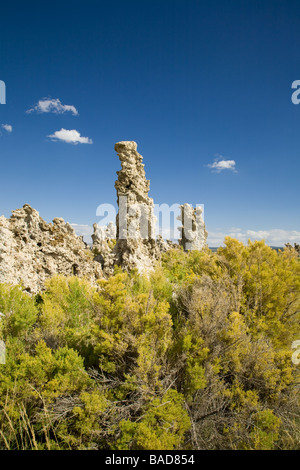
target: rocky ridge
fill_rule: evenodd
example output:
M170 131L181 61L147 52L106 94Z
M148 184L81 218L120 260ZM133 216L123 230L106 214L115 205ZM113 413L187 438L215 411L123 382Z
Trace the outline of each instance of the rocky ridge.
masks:
M86 278L92 282L103 276L101 265L94 260L93 253L81 237L77 236L71 225L60 218L55 218L52 223L46 223L40 216L38 212L26 203L22 209L18 209L12 212L12 216L8 220L4 216L0 216L0 282L11 284L21 284L27 292L35 293L43 289L45 280L56 274L75 275Z

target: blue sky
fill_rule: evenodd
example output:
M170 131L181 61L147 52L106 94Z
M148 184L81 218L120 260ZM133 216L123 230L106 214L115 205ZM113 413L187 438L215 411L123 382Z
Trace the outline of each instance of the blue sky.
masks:
M1 6L0 53L0 79L7 83L6 104L0 106L0 152L1 166L0 213L8 217L13 210L29 202L47 222L58 216L74 224L82 233L97 220L96 209L102 203L116 203L114 184L120 165L114 149L115 141L135 140L144 159L147 178L151 181L150 195L156 203L179 203L204 204L210 246L219 244L227 233L242 239L263 237L272 245L282 245L285 241L300 242L300 219L299 188L300 106L292 103L292 82L300 78L300 1L260 0L218 0L213 2L196 0L116 0L27 2L10 0ZM52 100L52 107L36 109L37 103L46 98ZM62 141L66 137L81 141L76 144Z

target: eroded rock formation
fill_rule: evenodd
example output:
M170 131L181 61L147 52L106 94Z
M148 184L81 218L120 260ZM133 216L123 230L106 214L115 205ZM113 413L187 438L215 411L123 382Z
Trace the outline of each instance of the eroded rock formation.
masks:
M186 203L180 206L181 210L181 214L179 218L182 224L180 229L181 233L181 237L179 240L179 244L182 245L185 251L194 250L202 250L206 246L207 234L204 221L202 216L203 210L200 206L194 208L189 204Z
M117 228L117 241L114 250L115 262L123 268L130 269L136 268L139 272L143 272L151 270L155 262L160 257L160 252L155 239L155 228L154 205L153 200L148 195L150 187L150 181L146 179L142 156L137 151L137 144L132 141L124 141L116 144L115 149L119 157L121 164L121 170L117 172L118 178L115 184L119 209L116 222Z
M87 278L92 282L103 276L100 264L93 260L93 255L91 250L75 232L71 225L60 218L55 218L52 223L47 223L40 217L38 212L26 204L23 208L13 211L10 219L6 219L4 216L0 217L0 282L23 285L25 289L32 293L36 293L44 287L45 280L55 274L74 275Z
M96 222L93 226L94 231L92 235L93 247L93 253L95 257L95 261L100 263L104 275L107 276L112 275L115 262L116 255L115 257L114 249L116 242L116 226L111 222L106 226L99 226Z

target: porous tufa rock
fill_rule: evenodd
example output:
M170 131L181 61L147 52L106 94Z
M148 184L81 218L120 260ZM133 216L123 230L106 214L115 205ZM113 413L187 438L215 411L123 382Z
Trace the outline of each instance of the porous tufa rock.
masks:
M38 212L26 203L23 208L13 211L10 219L6 219L4 216L0 217L0 281L14 285L20 284L29 292L36 293L44 288L45 280L56 274L71 275L75 274L81 277L85 277L93 283L103 276L100 264L94 261L92 251L81 238L76 236L75 232L71 225L60 218L55 218L52 223L47 223L40 217Z
M115 185L119 210L116 219L116 242L114 246L109 241L108 228L99 227L94 223L93 248L105 274L109 275L113 273L114 265L118 265L127 270L137 269L141 273L147 273L152 270L164 251L178 247L178 244L164 240L161 236L155 237L155 227L156 219L154 215L154 206L153 199L149 197L150 183L146 178L142 155L137 152L137 143L133 141L122 141L115 144L115 148L121 163L121 170L117 172L118 178ZM186 251L194 249L201 250L206 246L207 235L200 207L194 208L187 203L181 206L182 237L179 241Z
M121 141L115 144L115 151L118 153L120 153L124 151L137 151L137 143L133 141Z
M201 251L206 246L207 234L204 221L202 214L204 210L199 206L195 208L186 203L180 206L181 210L181 214L178 218L182 223L182 227L178 229L181 231L181 239L179 240L179 244L182 245L185 251L193 250L197 250Z
M99 226L96 222L93 226L94 231L92 235L93 247L93 252L95 256L95 260L101 264L102 270L105 276L109 276L113 273L113 269L115 262L115 256L113 250L115 244L116 236L116 226L111 222L106 226Z
M153 269L154 265L160 254L159 249L155 242L155 227L154 206L153 199L148 196L150 185L150 181L146 179L142 156L137 151L137 146L136 142L130 141L123 141L115 144L115 149L118 154L121 164L121 170L117 172L118 178L115 184L119 209L116 222L117 226L117 240L114 252L116 263L126 270L130 270L135 268L140 272L147 272Z

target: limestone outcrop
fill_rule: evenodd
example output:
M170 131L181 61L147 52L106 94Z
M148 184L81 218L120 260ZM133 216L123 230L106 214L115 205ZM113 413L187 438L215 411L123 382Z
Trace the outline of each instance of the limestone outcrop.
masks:
M74 229L61 218L55 218L52 223L47 223L41 218L36 210L25 204L22 209L18 209L12 212L11 218L7 220L4 216L0 216L0 282L14 284L22 284L28 292L35 293L43 289L45 280L56 274L72 275L72 274L87 278L92 282L103 276L100 264L94 261L92 251L80 237L76 236Z

